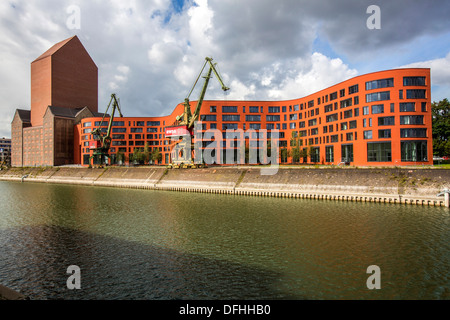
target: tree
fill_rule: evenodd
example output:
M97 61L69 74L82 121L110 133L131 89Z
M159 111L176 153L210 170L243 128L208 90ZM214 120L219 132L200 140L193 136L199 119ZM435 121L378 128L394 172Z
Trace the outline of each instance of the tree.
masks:
M450 139L449 141L450 133L450 103L446 97L444 100L438 102L433 102L431 107L433 123L432 125L433 133L433 154L437 156L446 156L450 155Z
M156 161L160 162L162 159L162 155L159 150L159 148L155 147L157 148L154 148L151 154L151 159L152 161Z

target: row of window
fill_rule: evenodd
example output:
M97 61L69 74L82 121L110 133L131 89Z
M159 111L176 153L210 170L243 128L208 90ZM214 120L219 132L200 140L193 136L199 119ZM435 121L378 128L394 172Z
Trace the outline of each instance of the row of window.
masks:
M379 89L383 88L394 87L394 79L392 78L388 78L386 79L382 79L366 82L366 91L370 90ZM426 86L426 78L424 77L403 77L403 86Z
M425 128L408 128L406 129L400 129L400 137L403 138L427 138L427 129ZM383 130L379 130L379 138L390 138L391 136L391 129L381 129ZM373 139L373 131L371 130L367 130L363 132L364 136L364 139Z
M424 162L428 161L428 150L427 141L401 141L401 162ZM390 142L369 142L367 145L367 162L392 162L392 146ZM341 145L341 162L353 162L354 160L353 144ZM334 152L335 146L325 146L325 162L331 163L335 161ZM313 147L311 150L311 162L316 163L321 162L320 151L320 147ZM307 162L307 159L303 160Z
M161 121L146 121L148 122L142 121L133 121L133 126L142 127L148 126L149 127L154 127L159 126L161 125ZM110 124L108 121L98 121L94 122L94 127L98 127L101 125L101 126L106 127ZM113 127L124 127L125 125L125 121L113 121L112 124ZM85 122L82 127L92 127L92 122ZM131 126L131 121L129 121L128 125Z

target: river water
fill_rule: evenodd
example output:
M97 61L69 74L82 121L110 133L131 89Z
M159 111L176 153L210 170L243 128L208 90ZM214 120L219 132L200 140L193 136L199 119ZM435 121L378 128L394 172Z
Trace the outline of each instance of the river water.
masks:
M0 182L0 283L35 299L324 299L450 299L450 212L448 208L398 205L252 197L60 185L6 182ZM81 290L67 289L67 268L73 264L80 268ZM367 279L377 275L381 289L368 290ZM380 267L380 274L368 274L367 268L373 265Z

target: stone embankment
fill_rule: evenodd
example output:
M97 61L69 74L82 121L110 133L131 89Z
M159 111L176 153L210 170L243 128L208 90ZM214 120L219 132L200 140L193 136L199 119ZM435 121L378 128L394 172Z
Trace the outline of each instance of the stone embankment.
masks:
M437 197L438 193L450 188L450 170L427 168L363 168L303 167L299 168L281 167L275 175L261 175L261 167L213 167L202 169L167 169L163 167L113 167L98 169L59 167L48 168L12 168L0 171L0 180L8 181L53 183L125 188L210 193L237 195L351 201L373 202L438 206L448 206L448 197Z

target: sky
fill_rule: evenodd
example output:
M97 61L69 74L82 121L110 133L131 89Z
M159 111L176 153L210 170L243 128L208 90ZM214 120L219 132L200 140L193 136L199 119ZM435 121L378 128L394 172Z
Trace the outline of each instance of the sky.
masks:
M225 83L231 89L224 94L217 79L211 79L205 100L287 100L300 98L356 76L372 72L396 68L411 67L431 68L432 102L450 97L450 1L420 0L368 0L131 0L127 1L119 0L1 0L0 5L0 137L11 137L11 122L16 109L30 109L30 63L56 43L77 35L99 68L99 112L105 111L112 92L120 98L123 116L161 116L170 114L176 106L186 98L207 56L213 58ZM198 98L200 83L191 96L192 101ZM373 4L380 10L370 9Z

